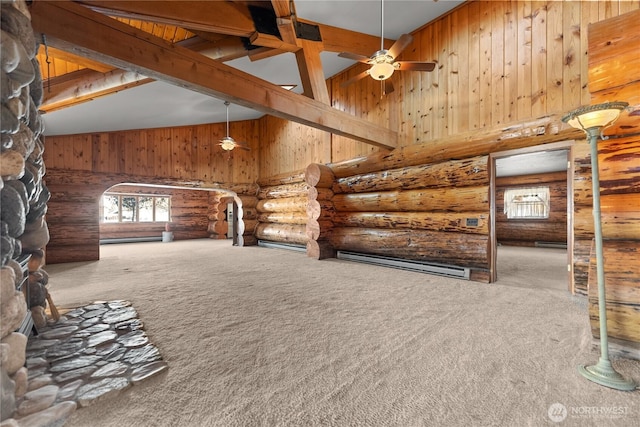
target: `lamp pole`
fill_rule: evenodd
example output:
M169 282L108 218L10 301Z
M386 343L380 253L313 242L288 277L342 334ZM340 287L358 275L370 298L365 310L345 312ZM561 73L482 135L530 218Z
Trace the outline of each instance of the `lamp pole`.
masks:
M599 168L597 142L602 132L603 128L610 125L618 118L620 111L627 107L628 103L618 102L578 108L561 119L574 127L583 130L586 134L590 147L592 172L593 212L596 255L596 263L597 279L601 354L597 364L589 366L584 365L578 366L578 371L586 378L601 385L623 391L630 391L636 388L635 383L622 377L613 367L609 359L606 302L602 229L601 224L600 197Z

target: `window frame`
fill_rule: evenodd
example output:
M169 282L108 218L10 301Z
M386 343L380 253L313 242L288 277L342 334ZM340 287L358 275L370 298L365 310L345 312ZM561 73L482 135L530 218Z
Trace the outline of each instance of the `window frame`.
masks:
M99 206L100 216L100 224L136 224L143 223L150 224L171 222L171 196L166 194L150 194L120 193L106 192L101 195ZM118 213L116 221L105 221L105 197L116 197L117 201ZM140 198L152 198L152 221L140 221ZM123 206L122 202L123 198L135 198L134 211L134 218L131 220L123 221ZM157 199L167 199L167 211L168 219L157 220Z

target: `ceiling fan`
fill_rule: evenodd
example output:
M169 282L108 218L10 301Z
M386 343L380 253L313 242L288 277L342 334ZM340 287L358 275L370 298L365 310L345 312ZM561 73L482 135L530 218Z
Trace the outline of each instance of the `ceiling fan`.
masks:
M238 148L246 150L250 150L250 148L246 142L236 142L229 134L229 108L230 102L226 100L224 103L226 107L226 136L219 140L219 144L223 150L230 151L234 149L234 148Z
M367 76L371 76L373 79L381 81L383 93L391 93L394 89L392 83L388 80L395 70L402 71L433 71L436 64L433 62L409 61L396 61L395 58L412 42L413 38L410 34L402 34L388 50L384 48L384 0L381 0L381 48L370 57L352 53L342 52L338 56L371 65L369 69L342 83L340 87L345 87Z

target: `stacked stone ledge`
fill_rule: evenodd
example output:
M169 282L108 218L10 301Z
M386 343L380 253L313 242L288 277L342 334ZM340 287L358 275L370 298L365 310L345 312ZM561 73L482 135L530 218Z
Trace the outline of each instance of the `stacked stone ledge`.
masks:
M28 379L25 352L27 344L27 336L17 332L30 309L35 326L44 327L48 320L45 313L48 275L44 269L44 248L50 239L45 217L49 193L43 182L45 167L43 160L44 144L43 139L43 123L38 111L43 99L42 79L36 56L38 45L32 29L30 13L24 0L1 0L0 5L0 84L1 109L0 126L0 346L1 425L20 425L13 417L17 403L27 393ZM24 282L23 266L18 261L28 255L32 255L27 264L29 273L28 281ZM76 406L68 402L64 404L66 417ZM24 298L28 286L29 302Z

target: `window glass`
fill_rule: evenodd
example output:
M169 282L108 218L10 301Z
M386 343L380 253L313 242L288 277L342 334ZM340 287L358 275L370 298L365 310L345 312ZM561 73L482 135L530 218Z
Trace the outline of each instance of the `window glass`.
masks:
M100 221L105 223L130 222L170 222L170 196L137 195L121 194L104 194L100 203Z
M150 196L142 196L138 198L139 218L139 222L150 222L154 221L154 214L153 210L154 206L154 198Z
M170 215L169 217L170 207L170 202L169 204L170 198L168 197L155 197L155 221L159 221L166 222L170 221Z
M112 222L119 222L119 197L112 195L104 195L102 199L102 221L111 223Z
M137 208L136 197L132 196L124 196L121 198L122 202L122 207L121 222L132 222L137 220Z

